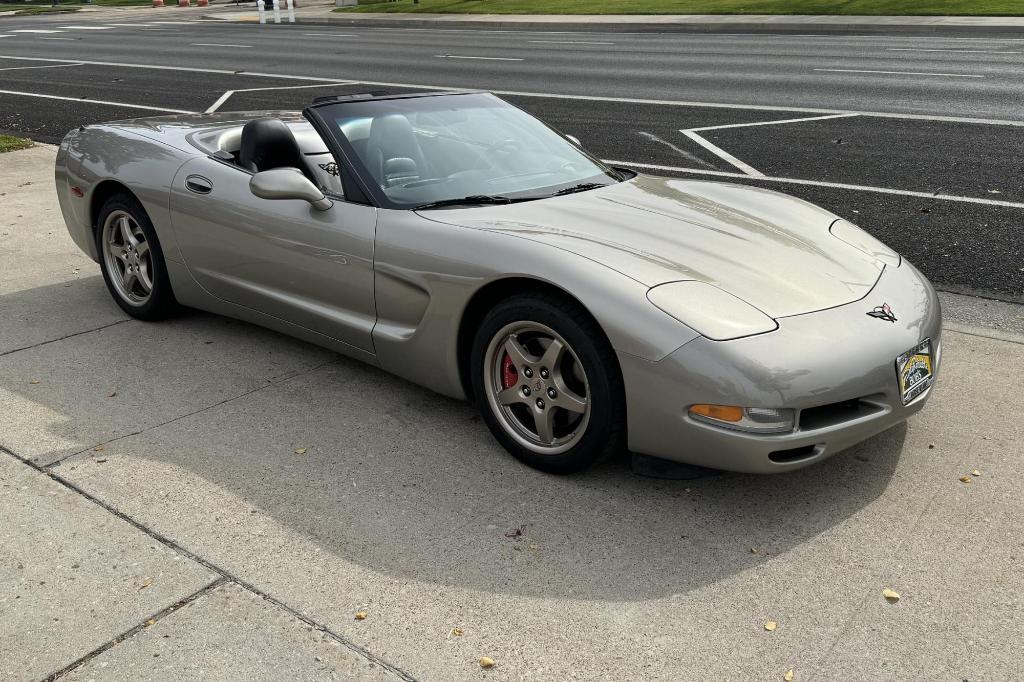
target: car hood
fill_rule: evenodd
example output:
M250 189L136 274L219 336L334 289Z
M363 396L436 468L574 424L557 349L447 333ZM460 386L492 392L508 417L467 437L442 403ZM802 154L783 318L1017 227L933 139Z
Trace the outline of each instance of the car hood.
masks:
M828 229L838 217L803 200L760 188L716 182L671 179L640 175L629 181L591 191L521 203L465 209L423 211L420 215L445 223L517 235L592 259L651 287L668 282L693 280L710 284L740 298L774 318L807 313L863 299L878 280L886 264L875 254L867 253L833 236Z

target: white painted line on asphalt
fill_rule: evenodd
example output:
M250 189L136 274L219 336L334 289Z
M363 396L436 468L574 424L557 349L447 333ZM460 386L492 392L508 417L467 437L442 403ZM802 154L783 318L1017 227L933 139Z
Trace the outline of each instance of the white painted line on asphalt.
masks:
M81 104L93 104L114 106L135 109L187 114L196 113L191 111L152 106L100 100L26 92L7 90L0 90L0 94L66 101L77 102Z
M67 26L57 26L61 29L82 30L108 30L114 28L113 26L103 25L98 26L94 25L71 25Z
M802 122L843 118L855 117L859 114L838 114L801 118L754 122L731 124L693 128L682 130L680 132L692 131L691 132L747 127L786 124Z
M955 77L968 78L985 78L985 75L954 74L948 73L918 72L871 70L840 69L819 68L815 68L814 71L823 72L860 73L869 74L909 75L918 76Z
M71 41L82 40L78 38L65 37L45 36L41 36L37 39L42 40L52 40Z
M636 98L547 93L495 89L489 91L501 95L554 99L684 107L756 111L770 111L821 114L854 114L862 116L887 119L932 121L1015 127L1024 127L1024 121L924 114L832 109L786 106ZM244 71L172 65L140 64L99 60L77 60L81 64L150 70L168 70L186 73L208 73L319 82L337 82L333 78L250 71ZM428 90L465 91L475 91L480 88L467 88L442 85L355 80L356 84L392 87L404 87ZM67 61L53 58L29 57L14 55L0 55L0 59L52 62Z
M15 35L11 34L0 34L0 38L15 37L16 37Z
M144 31L148 31L171 32L175 32L180 33L181 31L175 29L161 28L142 28L138 30Z
M934 48L885 48L889 51L925 52L937 52L960 53L995 54L1023 54L1019 51L1000 51L980 50L958 49Z
M595 45L614 45L617 44L613 42L591 41L567 41L545 40L530 40L529 43L558 44L572 44Z
M360 37L356 34L347 34L325 33L304 33L301 35L308 36L331 37Z
M204 43L191 43L190 46L207 46L216 47L239 48L252 48L252 45L232 44L205 43Z
M213 113L217 111L221 105L222 105L234 94L235 90L228 90L223 93L204 113Z
M873 186L866 186L842 183L770 176L753 177L745 174L692 168L686 168L626 161L604 159L605 163L630 167L691 174L709 175L718 177L741 178L761 181L860 191L975 204L1024 209L1024 203L917 191Z
M48 34L62 33L66 31L59 30L37 29L12 29L11 32L15 33Z
M524 61L524 58L513 58L491 57L471 56L449 55L433 55L437 58L450 59L462 59L481 60L504 61Z
M80 63L74 62L70 62L66 64L39 65L33 66L7 67L0 67L0 71L2 71L36 69L57 68L64 68L83 65Z
M742 171L748 176L757 177L764 177L764 174L705 139L697 133L687 130L683 130L682 133L698 144Z
M328 87L352 84L352 81L338 81L336 82L308 85L271 87L243 89L235 90L229 90L222 94L204 113L213 113L219 110L222 105L235 93L279 90L302 89Z

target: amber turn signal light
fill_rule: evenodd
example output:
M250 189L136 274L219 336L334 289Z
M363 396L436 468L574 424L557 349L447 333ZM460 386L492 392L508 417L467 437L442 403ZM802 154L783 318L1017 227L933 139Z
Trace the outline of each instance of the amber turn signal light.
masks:
M738 422L742 420L744 415L743 407L700 404L689 407L689 413L721 421L732 422Z

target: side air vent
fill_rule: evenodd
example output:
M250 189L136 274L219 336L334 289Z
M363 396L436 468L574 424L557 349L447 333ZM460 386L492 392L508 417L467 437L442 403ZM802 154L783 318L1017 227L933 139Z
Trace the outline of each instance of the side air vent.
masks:
M885 408L881 403L882 396L868 396L860 398L844 401L801 410L799 418L799 428L806 431L824 428L844 423L880 412Z

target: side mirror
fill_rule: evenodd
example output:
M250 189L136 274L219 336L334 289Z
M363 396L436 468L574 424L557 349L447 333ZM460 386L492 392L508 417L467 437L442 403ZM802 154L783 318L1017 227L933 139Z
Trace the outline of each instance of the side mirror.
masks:
M579 139L574 136L570 135L565 135L565 137L576 145L582 148L582 145Z
M269 200L298 199L306 201L318 210L326 210L331 208L333 204L301 171L295 168L279 168L256 173L252 177L249 184L251 193L258 197Z

